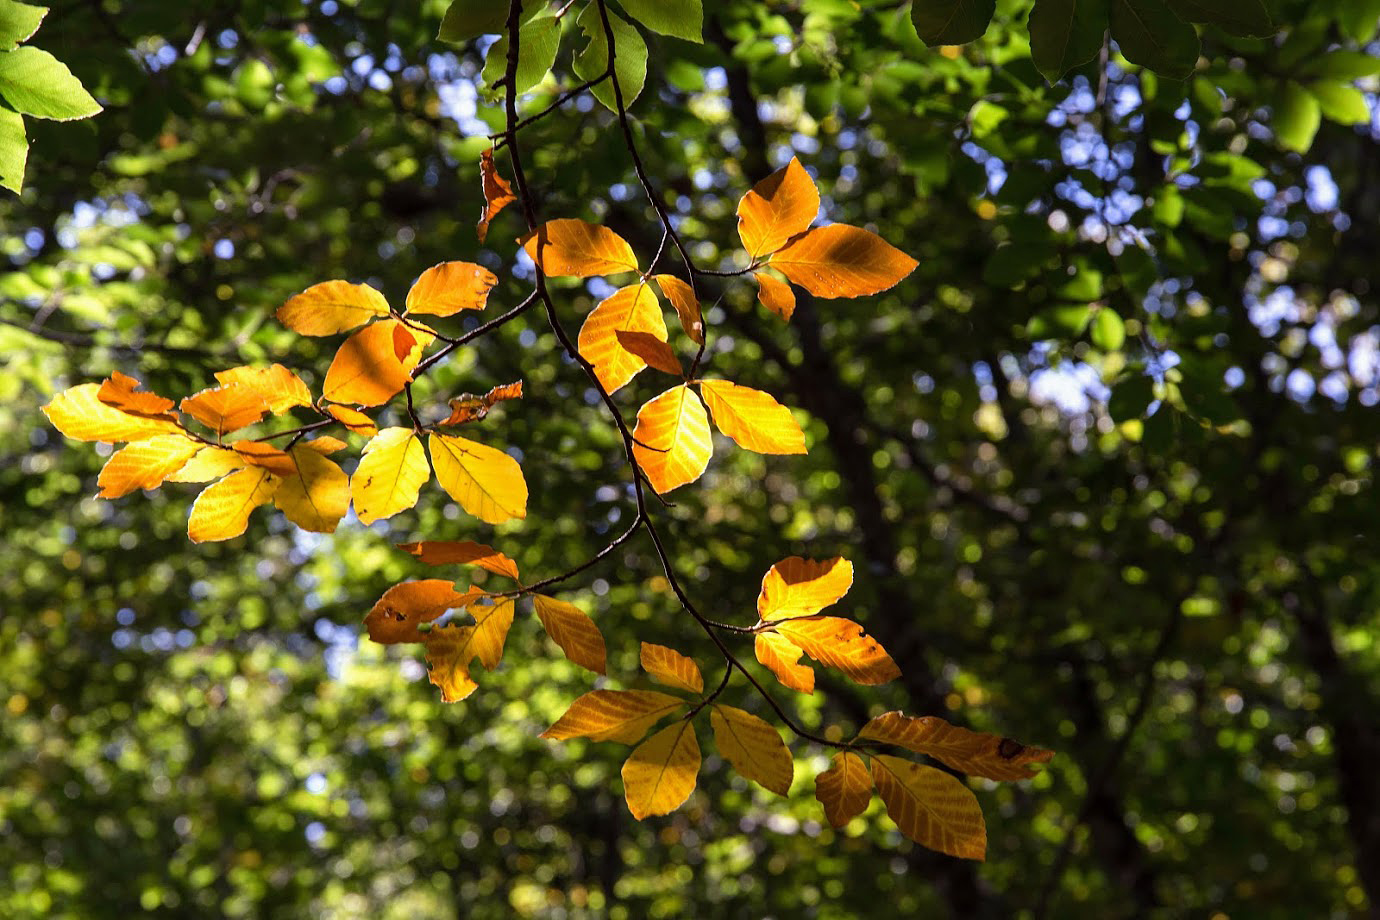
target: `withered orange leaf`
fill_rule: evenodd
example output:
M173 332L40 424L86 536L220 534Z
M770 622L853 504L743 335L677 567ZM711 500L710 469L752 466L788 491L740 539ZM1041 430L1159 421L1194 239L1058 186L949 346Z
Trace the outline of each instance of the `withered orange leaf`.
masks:
M707 414L698 397L685 384L668 390L646 403L639 411L634 436L634 455L651 485L660 495L700 478L706 468L712 452L712 443Z
M737 209L740 239L754 262L762 256L779 250L787 241L808 229L818 214L820 205L819 193L813 181L797 158L793 157L789 164L761 180L742 197Z
M702 394L717 427L744 449L766 454L803 454L807 452L804 435L789 409L764 392L723 380L703 380L700 385Z
M640 662L643 669L657 682L694 693L702 693L704 687L702 674L697 664L691 659L665 646L642 642L640 648Z
M490 409L497 403L521 398L523 394L523 385L521 380L512 383L495 386L483 395L462 394L449 400L448 404L452 411L450 416L439 424L445 426L452 426L480 420L486 417Z
M877 685L886 683L900 676L897 666L880 644L865 632L859 624L849 619L836 617L811 617L778 621L773 625L776 631L821 664L840 670L852 680L863 685Z
M814 614L835 603L847 593L853 582L854 570L851 562L840 557L822 560L809 560L793 555L775 563L764 576L757 604L758 616L764 621Z
M355 409L344 406L328 405L324 409L330 416L344 425L355 434L371 437L377 434L378 430L373 420L365 414Z
M110 499L117 498L141 489L155 489L184 466L201 449L202 444L182 434L164 434L133 443L115 452L106 463L98 477L99 497Z
M397 544L398 548L410 553L427 565L474 564L490 572L515 579L519 579L519 568L514 560L489 546L471 541L427 541Z
M631 247L621 236L605 227L576 219L554 219L521 237L518 241L542 271L549 276L589 277L638 270L637 259Z
M111 407L98 399L101 384L89 383L75 386L57 394L42 410L52 424L64 435L75 440L112 442L137 441L163 434L177 433L180 429L176 422L168 418L133 414Z
M141 383L137 379L115 370L110 377L101 384L97 394L98 400L106 405L124 412L140 415L172 417L167 414L175 405L174 401L147 390L140 390Z
M793 760L789 751L776 729L760 718L741 709L716 703L712 708L710 716L716 744L723 755L741 775L780 795L787 795L793 779Z
M389 315L389 307L382 294L367 284L354 284L336 279L316 284L288 300L277 312L277 317L284 325L300 334L314 336L331 335L353 329L375 318Z
M296 471L296 463L291 455L267 443L247 440L239 440L230 445L246 464L259 467L267 470L280 478L295 475Z
M462 437L432 433L429 438L431 460L438 481L444 490L469 513L488 523L498 523L526 516L528 489L520 467L516 460L504 452Z
M454 582L440 579L426 579L400 583L388 589L365 616L364 623L370 639L381 644L392 644L423 641L424 634L417 629L420 624L431 622L450 610L464 607L482 597L484 593L471 589L463 594L455 590Z
M278 414L294 407L311 406L311 395L305 383L293 372L282 364L275 363L267 367L242 366L216 372L215 377L218 382L225 386L236 385L247 387L257 393L263 400L270 412Z
M786 321L790 320L796 306L795 294L788 284L762 271L754 272L754 277L759 284L758 299L763 306Z
M666 342L649 333L638 331L620 330L614 333L620 346L642 359L647 365L676 376L684 376L681 364L675 353Z
M188 533L192 542L223 541L242 535L247 528L249 516L254 509L270 501L282 480L265 469L254 467L231 473L202 491L193 504L189 518Z
M198 483L209 482L248 465L246 459L232 449L212 446L202 447L187 463L166 477L165 481L183 483Z
M621 770L625 791L625 798L632 814L638 821L650 816L669 814L683 804L694 790L702 759L693 725L689 719L663 729L634 749Z
M987 836L981 809L975 795L958 779L940 770L888 755L873 755L871 767L872 778L891 818L905 836L926 847L957 857L978 860L985 860Z
M365 445L362 457L351 479L350 487L356 514L361 522L367 525L389 517L416 504L422 486L430 477L430 470L422 443L411 428L391 427L382 430Z
M628 691L594 690L576 699L561 718L541 735L542 738L557 740L583 738L633 743L642 738L650 727L662 718L687 706L686 700L655 691L632 690Z
M1001 781L1022 780L1036 775L1030 764L1048 762L1053 756L1053 751L1025 745L1008 738L993 734L977 732L953 725L937 717L909 717L898 711L892 711L873 718L860 730L859 737L894 744L934 758L966 774Z
M347 446L346 442L329 435L323 435L303 442L301 446L312 450L324 455L329 455L337 452Z
M497 278L488 268L469 262L451 261L438 264L426 270L413 285L406 298L405 307L407 313L449 316L465 310L482 310L486 305L489 292L497 283Z
M809 230L772 255L769 264L795 283L817 296L825 298L858 297L877 293L892 287L912 272L919 263L869 231L843 224L833 224Z
M350 501L349 478L342 468L308 442L294 446L289 452L295 463L295 471L284 478L273 497L274 505L293 523L307 531L332 534L348 510Z
M668 335L661 309L654 292L648 284L641 281L618 290L596 306L586 319L578 335L578 352L594 367L597 378L606 392L613 393L628 383L647 364L641 356L624 348L617 339L617 331L632 331L643 332L664 341Z
M396 319L372 323L350 336L341 346L328 369L323 386L323 396L332 402L366 406L381 406L404 388L411 378L399 356L395 341L400 340L407 345L403 353L415 343L415 337Z
M510 185L497 171L494 161L492 149L481 152L481 177L482 191L485 203L477 227L477 235L480 243L485 242L490 221L507 205L516 201Z
M865 761L858 755L850 751L843 751L833 756L830 768L816 776L816 797L824 807L826 817L834 828L840 828L866 809L871 799L872 791L872 781Z
M700 307L693 288L686 282L672 275L658 274L653 277L664 295L671 303L677 313L683 329L690 338L699 345L704 343L704 327Z
M219 436L247 427L260 421L269 409L264 397L258 390L246 385L232 383L217 387L205 389L182 400L180 406L181 410L212 430Z
M571 662L599 674L606 674L606 645L601 632L589 616L572 604L542 595L533 595L534 605L538 617L548 635Z
M811 667L798 663L803 654L802 649L780 636L770 632L757 634L754 649L758 661L770 670L784 686L808 694L813 694L815 683L815 673Z

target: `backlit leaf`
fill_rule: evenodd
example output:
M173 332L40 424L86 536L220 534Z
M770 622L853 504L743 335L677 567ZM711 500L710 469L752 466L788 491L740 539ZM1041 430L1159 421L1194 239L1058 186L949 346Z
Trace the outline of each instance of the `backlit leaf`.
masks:
M545 631L571 662L599 674L606 674L606 644L601 632L589 616L572 604L542 595L533 595L536 613Z
M515 600L508 598L499 599L492 603L478 602L469 604L465 610L475 619L476 624L471 643L476 655L486 670L494 670L501 660L506 637L514 620Z
M932 757L966 774L1001 781L1022 780L1036 775L1030 764L1047 762L1054 756L1052 751L1025 745L1008 738L988 733L975 732L949 723L937 717L909 717L897 710L878 716L869 721L858 734L860 738L873 739L900 746L912 751Z
M296 463L292 456L284 451L268 443L258 441L240 440L233 443L231 447L247 465L255 466L267 470L280 478L295 475L296 471Z
M0 186L18 194L22 189L27 162L29 147L23 116L0 105Z
M453 582L441 579L426 579L400 583L389 588L374 605L363 620L370 640L382 644L392 644L423 641L424 635L417 627L421 624L431 622L450 610L462 608L479 599L483 594L473 589L462 594L456 590Z
M315 451L324 455L330 455L349 446L344 441L329 435L324 435L303 442L301 446Z
M193 542L221 541L240 536L246 531L250 514L256 508L270 501L281 480L265 469L253 467L230 474L202 491L192 505L187 534Z
M772 255L769 264L795 283L817 296L826 298L857 297L874 294L892 287L912 272L919 263L869 231L843 224L832 224L809 230Z
M780 795L787 795L793 779L793 760L789 751L776 729L760 718L741 709L716 703L711 710L710 716L716 744L720 752L741 775Z
M584 738L634 743L643 737L651 726L662 718L687 706L686 700L655 691L594 690L576 699L563 716L540 736L544 738L558 740Z
M461 261L439 263L421 274L407 295L405 306L407 313L449 316L465 310L482 310L486 306L488 294L498 280L492 272L480 265Z
M847 593L853 583L854 573L852 562L839 557L823 560L809 560L793 555L778 562L771 567L763 579L757 605L759 615L763 622L813 614L835 603Z
M617 338L618 332L644 332L664 342L667 332L661 309L653 289L643 281L618 290L597 305L585 320L578 337L578 351L593 366L601 386L609 393L615 392L631 380L647 363L642 356L625 348Z
M616 338L620 346L642 359L647 365L676 376L683 376L683 369L677 356L666 342L649 333L637 331L620 330L615 331Z
M338 465L308 444L299 444L289 451L297 467L293 475L285 477L273 497L275 506L293 523L306 530L321 533L333 533L350 506L349 476Z
M741 199L737 209L739 234L745 248L753 261L780 249L792 238L806 231L818 215L821 199L814 182L797 158L793 157L787 166L779 169L757 183Z
M430 470L422 443L411 428L385 428L364 447L363 455L351 479L351 493L355 511L361 522L367 525L395 514L416 504L421 486L430 478Z
M859 624L851 620L837 617L818 617L781 621L774 626L778 633L799 647L811 658L822 664L842 671L855 682L866 685L884 684L900 676L899 669L880 644L865 632Z
M544 273L550 276L590 277L638 270L637 261L631 247L621 236L605 227L576 219L554 219L518 239L527 253Z
M231 384L207 389L181 400L180 409L215 432L218 436L244 428L261 420L268 411L268 406L260 393L251 387L239 384Z
M788 284L763 271L752 273L759 286L758 299L763 306L783 319L789 321L794 311L796 304L795 294Z
M888 755L874 755L871 766L872 778L890 816L902 833L912 840L931 849L962 858L985 860L986 830L980 806L974 794L958 779L940 770Z
M0 51L8 51L18 44L26 41L34 35L47 13L49 8L18 2L8 2L0 6Z
M699 345L704 343L704 330L700 307L693 288L686 282L672 275L659 274L653 276L663 294L671 303L677 313L683 329L690 338Z
M920 38L928 45L959 45L976 40L985 33L995 10L995 0L913 0L911 11L912 21Z
M451 703L460 702L469 696L478 686L471 676L470 666L474 658L473 643L476 627L448 625L428 632L420 638L424 642L429 681L440 689L442 702Z
M303 335L322 336L335 334L353 329L375 318L389 315L389 307L382 294L368 285L336 280L316 284L288 300L277 312L277 318L286 326Z
M493 573L516 579L520 576L518 566L514 560L486 545L470 541L430 541L398 544L398 548L412 554L428 565L473 564Z
M108 442L137 441L158 435L179 432L179 426L170 419L131 414L108 406L97 398L102 384L89 383L72 387L56 395L42 410L52 424L67 437L82 441L103 441Z
M614 72L618 81L624 107L630 107L642 91L647 73L648 49L639 31L609 9L608 14L609 26L615 39ZM605 72L609 62L608 43L598 5L588 3L576 21L588 38L588 43L573 59L573 70L582 80L592 80ZM597 100L611 111L616 111L617 100L611 81L606 80L590 89ZM665 5L665 0L651 0L659 5Z
M447 426L462 424L483 419L491 408L499 402L522 398L522 380L494 387L481 397L467 394L448 400L451 411L451 416L438 424Z
M88 117L104 110L63 63L47 52L31 46L23 46L0 53L0 91L11 108L23 115L63 121Z
M341 346L328 369L323 386L323 396L333 402L367 406L377 406L387 402L410 381L410 376L398 354L399 349L406 355L407 349L398 347L399 340L409 347L413 340L410 332L396 319L374 323L351 335Z
M663 646L642 642L640 648L640 662L643 669L655 680L660 683L697 694L703 692L703 677L697 664L689 658L669 648Z
M872 781L865 761L858 755L850 751L842 751L832 758L830 768L820 773L816 778L816 797L823 805L826 817L834 828L840 828L866 809L872 797Z
M703 13L701 0L622 0L621 5L633 19L652 31L698 43L702 42L702 25Z
M789 409L781 405L769 394L724 380L703 380L701 384L701 392L717 427L736 442L742 448L765 454L805 454L806 450L804 435Z
M766 632L756 635L754 649L758 661L770 670L784 686L808 694L813 694L815 683L815 673L811 667L798 663L803 654L802 649L780 636L770 632Z
M697 479L703 474L712 453L712 443L707 414L698 397L685 385L668 390L646 403L638 413L634 437L634 455L652 486L660 495Z
M106 463L98 477L99 497L113 499L141 489L155 489L184 466L202 447L201 443L181 434L164 434L133 443L115 452Z
M243 468L249 464L242 455L231 449L211 446L201 448L194 456L176 471L166 477L164 481L183 483L204 483L217 479L235 470Z
M430 453L437 479L445 491L469 513L488 523L500 523L515 518L525 518L528 492L526 483L517 461L504 452L461 437L434 433L429 438Z
M494 163L492 150L484 150L481 154L481 182L484 205L477 227L477 235L480 243L485 242L490 221L504 208L517 200L508 181L498 174Z
M325 411L332 417L344 425L353 433L369 437L373 436L379 432L374 422L370 417L355 409L343 406L331 405L325 407Z
M701 755L693 725L688 719L662 729L635 749L622 767L625 795L631 814L640 821L650 816L669 814L686 801L694 790L701 761Z
M1286 81L1271 100L1272 112L1271 126L1280 144L1287 149L1304 154L1310 149L1321 123L1321 105L1316 96L1295 81Z
M294 373L284 365L275 363L267 367L242 366L217 372L215 376L218 382L226 386L232 385L245 387L257 393L263 400L270 412L278 414L294 407L306 407L312 405L312 397L305 383Z
M518 94L524 93L544 80L555 60L560 43L561 23L556 17L539 13L520 25L518 59L513 82ZM506 76L508 65L509 38L505 22L499 39L487 49L485 66L480 81L488 87L493 87ZM526 10L541 10L544 4L530 3Z
M141 385L139 380L115 370L110 377L100 385L97 395L98 400L107 406L129 413L150 416L158 416L173 419L169 412L175 405L174 401L152 392L139 389Z

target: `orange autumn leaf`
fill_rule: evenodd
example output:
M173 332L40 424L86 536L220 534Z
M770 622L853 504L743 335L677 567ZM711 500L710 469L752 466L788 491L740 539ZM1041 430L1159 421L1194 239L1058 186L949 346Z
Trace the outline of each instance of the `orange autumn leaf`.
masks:
M793 779L794 764L790 753L777 730L760 718L741 709L716 703L712 708L710 715L716 743L721 753L741 775L780 795L787 795Z
M334 419L344 425L353 433L365 436L371 437L377 434L378 430L373 420L365 414L355 409L344 406L328 405L324 410Z
M582 738L599 741L608 740L633 743L642 738L650 727L662 718L687 706L686 700L655 691L636 691L594 690L576 699L556 723L539 737L555 740Z
M807 452L804 435L789 409L783 406L767 393L722 380L705 380L701 382L701 391L716 426L742 448L765 454L803 454Z
M349 478L339 465L326 457L318 448L308 442L294 446L289 452L295 463L295 472L285 477L273 496L274 505L293 523L307 531L332 534L348 510L350 501Z
M452 426L480 420L486 417L490 409L497 403L521 398L523 394L523 385L521 380L512 383L495 386L481 396L466 394L448 400L448 404L451 409L451 415L438 424L445 426Z
M201 443L181 434L165 434L135 442L115 452L106 463L98 477L99 497L109 499L117 498L141 489L155 489L184 466L202 447Z
M450 316L465 310L482 310L486 305L489 292L497 283L497 277L488 269L476 264L461 261L439 263L423 272L407 294L405 306L406 313Z
M370 639L381 644L394 644L406 642L422 642L424 634L417 628L421 624L431 622L450 610L464 607L482 597L483 593L472 589L462 594L456 590L453 581L439 579L427 579L400 583L388 589L373 606L363 621Z
M249 465L245 458L232 449L212 446L204 446L194 456L176 471L166 477L165 481L181 483L201 483L213 481L233 471Z
M437 480L443 488L464 510L487 523L501 523L514 518L525 518L528 495L527 485L518 462L504 452L462 437L432 433L429 438L430 456Z
M663 729L634 749L621 771L625 789L625 797L632 815L639 820L652 816L668 814L683 804L694 790L702 760L692 721L685 720Z
M815 673L811 667L798 663L804 651L781 636L768 632L756 635L754 647L755 654L759 662L770 670L784 686L808 694L813 694L815 683Z
M618 340L617 332L642 332L662 341L668 336L661 309L653 289L644 281L618 290L597 305L584 322L578 337L578 350L581 356L593 366L600 384L606 392L613 393L628 383L647 363L641 356L626 349Z
M367 525L414 506L418 500L421 486L430 478L430 470L422 443L411 428L393 427L381 431L365 445L362 457L350 481L351 494L356 514L361 522Z
M1029 764L1047 762L1053 757L1054 751L1029 746L995 734L976 732L951 724L937 717L909 717L898 711L892 711L873 718L859 731L859 737L894 744L935 759L966 774L1001 781L1011 781L1029 778L1037 774Z
M755 261L764 255L777 251L792 238L807 230L818 214L820 205L819 193L813 181L797 158L793 157L789 164L763 179L744 195L737 208L739 235L750 257Z
M657 682L693 693L702 693L704 688L702 673L696 663L691 659L665 646L642 642L640 648L640 662L643 669Z
M676 376L683 376L683 370L679 360L669 345L648 332L617 330L615 334L618 344L626 350L636 355L644 361L646 365Z
M101 403L124 412L140 415L170 417L168 413L175 405L174 401L147 390L138 390L141 384L137 379L115 370L108 379L101 384L96 396Z
M112 442L137 441L163 434L175 433L181 430L174 420L167 418L133 414L108 406L97 397L101 389L101 384L89 383L72 387L56 395L42 410L52 424L64 435L75 440Z
M978 860L985 860L987 836L980 806L974 794L958 779L940 770L887 755L876 755L872 758L871 775L889 815L904 835L923 846L957 857Z
M281 323L300 334L312 336L326 336L354 329L378 317L388 316L390 312L387 302L381 293L366 284L354 284L340 280L317 283L290 299L279 308L276 314Z
M845 595L852 586L854 575L853 563L840 557L823 560L809 560L793 555L775 563L764 576L757 604L759 616L763 622L792 617L812 615L835 603Z
M686 282L672 275L658 274L653 277L664 295L669 300L676 311L684 331L697 344L704 344L704 327L700 307L693 288Z
M572 604L542 595L533 595L536 613L545 631L571 662L601 675L606 673L606 645L602 634L591 618L577 607Z
M858 755L849 751L842 751L832 758L830 768L816 776L816 797L823 805L826 817L834 828L840 828L865 810L870 802L872 793L872 781L865 761Z
M621 236L605 227L576 219L555 219L524 235L518 241L541 270L549 276L591 277L638 270L637 259L631 247Z
M323 435L303 442L302 446L308 448L324 455L332 454L347 447L346 442L329 435Z
M275 363L267 367L242 366L216 372L215 377L218 382L225 386L236 385L243 386L255 392L260 396L271 413L278 414L294 407L306 407L312 404L311 394L305 383L294 373L284 365Z
M252 387L236 383L205 389L181 400L180 409L213 431L219 436L247 427L260 421L269 410L263 395Z
M754 272L754 276L759 286L758 299L763 306L786 321L790 320L796 306L795 294L788 284L763 271Z
M685 384L668 390L646 403L639 411L634 432L634 456L656 493L663 494L699 478L706 468L712 452L712 444L707 413L697 396Z
M489 546L471 541L428 541L398 544L398 548L410 553L427 565L474 564L490 572L515 579L519 578L518 566L514 560Z
M773 627L776 632L804 651L806 655L823 665L838 669L855 682L866 685L884 684L900 676L898 667L879 643L865 632L859 624L849 619L837 617L810 617L777 621Z
M435 331L410 317L406 323L398 322L394 329L394 347L395 353L402 365L404 373L410 378L420 363L425 350L437 339Z
M494 162L492 149L481 152L481 181L484 205L477 227L477 234L480 244L485 242L490 221L504 208L517 200L509 182L499 175Z
M192 505L187 534L193 542L221 541L240 536L246 531L250 514L256 508L270 501L282 480L265 469L254 467L234 472L203 490Z
M296 475L296 463L291 455L267 443L256 441L240 440L233 443L231 447L246 464L263 468L279 477Z
M912 272L919 263L869 231L841 223L812 229L791 242L771 256L769 264L795 283L817 296L825 298L858 297L877 293L892 287Z
M366 406L382 405L398 393L412 379L399 356L396 341L400 340L410 348L415 339L396 319L374 323L351 335L341 346L328 369L323 386L323 396L332 402Z

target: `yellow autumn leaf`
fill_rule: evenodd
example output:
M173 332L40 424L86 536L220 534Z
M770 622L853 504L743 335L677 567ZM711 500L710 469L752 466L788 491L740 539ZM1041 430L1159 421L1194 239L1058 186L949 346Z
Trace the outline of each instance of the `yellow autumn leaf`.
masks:
M488 296L498 279L491 271L477 264L460 261L451 261L438 264L422 273L407 295L405 305L406 313L450 316L465 310L482 310L486 305Z
M278 414L294 407L306 407L312 405L312 397L305 383L293 372L282 364L275 363L267 367L242 366L216 372L215 379L224 386L236 385L246 387L260 396L271 413Z
M389 306L381 293L366 284L354 284L336 279L316 284L288 300L277 312L277 317L284 325L300 334L312 336L326 336L353 329L375 318L389 315Z
M137 441L163 434L175 433L181 430L174 420L133 414L108 406L97 397L103 385L94 383L75 386L57 394L42 410L52 424L64 435L75 440L114 442Z
M634 331L617 330L615 334L618 342L621 347L642 359L646 365L676 376L684 376L682 365L671 347L664 341L649 333Z
M810 230L771 256L769 265L817 297L830 298L867 296L891 288L914 270L919 263L871 232L845 224L834 224Z
M180 409L213 431L219 436L247 427L260 421L269 409L263 395L252 387L236 383L205 389L181 400Z
M193 542L221 541L240 536L246 531L250 514L256 508L270 501L282 480L265 469L256 466L230 474L202 491L193 504L189 518L188 535Z
M172 419L168 413L175 405L174 401L153 392L139 389L142 385L137 379L115 370L109 378L102 383L97 393L97 398L101 403L124 412L147 416L160 416Z
M591 277L638 270L637 259L631 247L621 236L605 227L576 219L555 219L524 235L518 241L542 271L549 276Z
M373 606L363 620L371 641L383 644L423 641L424 635L418 628L421 624L431 622L450 610L465 607L482 597L483 593L472 588L464 593L456 592L454 582L441 579L425 579L405 582L390 587Z
M823 560L809 560L793 555L775 563L764 576L757 604L759 616L763 622L814 614L835 603L845 595L853 583L854 573L852 562L839 557Z
M640 662L642 667L652 678L660 683L697 694L703 692L703 677L698 665L691 659L669 648L663 646L642 642L640 648Z
M891 818L906 837L931 849L961 858L984 860L987 840L985 825L980 806L974 794L958 779L940 770L888 755L874 755L871 766L872 778Z
M427 541L398 544L398 548L415 556L427 565L473 564L493 573L519 579L519 568L513 559L487 545L469 541Z
M760 718L741 709L716 703L711 710L710 716L716 744L720 752L741 775L780 795L787 795L793 779L794 763L790 753L777 730Z
M823 805L826 817L834 828L840 828L866 809L871 799L873 785L865 761L858 755L849 751L842 751L832 758L830 768L816 776L816 797Z
M808 694L813 694L815 683L815 673L811 667L798 663L804 651L782 637L770 632L766 632L756 635L754 649L758 661L770 670L784 686Z
M293 523L305 530L322 533L333 533L348 509L350 501L349 477L338 465L308 443L295 446L289 452L295 462L295 473L285 477L273 497L274 505Z
M471 676L470 667L474 657L472 645L476 627L448 625L428 632L423 636L429 681L440 689L442 701L448 703L460 702L469 696L478 686Z
M797 158L793 157L789 164L761 180L743 196L737 208L739 234L745 248L754 261L781 248L787 241L808 229L818 214L820 205L819 193L813 181Z
M397 320L387 320L374 323L353 334L341 345L327 371L322 390L323 397L333 402L367 406L380 406L399 392L412 379L403 361L416 343L416 338Z
M525 518L528 489L519 465L512 457L501 451L461 437L434 433L429 438L430 455L437 479L445 491L460 504L464 510L488 523L500 523L515 518Z
M422 443L411 428L393 427L382 430L365 445L362 457L350 481L350 488L356 514L361 522L367 525L389 517L416 504L421 487L430 477L430 470Z
M601 632L589 616L572 604L542 595L533 595L535 611L545 631L571 662L599 674L606 674L606 644Z
M98 477L99 497L109 499L117 498L141 489L155 489L184 466L200 451L202 444L182 434L165 434L135 442L115 452L106 463Z
M697 479L703 474L712 453L712 443L707 414L698 397L685 384L668 390L646 403L639 411L634 432L634 456L656 493L663 494Z
M559 720L539 737L556 740L583 738L599 741L606 740L634 743L643 737L651 726L664 717L687 706L686 700L655 691L634 690L630 691L594 690L576 699Z
M1022 780L1036 775L1030 764L1047 762L1053 757L1054 751L1029 746L995 734L976 732L949 723L937 717L910 717L894 710L871 719L859 733L859 737L894 744L934 758L966 774L1001 781Z
M593 366L600 384L606 392L613 393L628 383L647 363L641 356L626 349L618 340L617 332L644 332L663 342L668 335L661 309L653 289L644 281L617 290L597 305L586 319L579 333L577 344L580 355Z
M838 669L855 682L866 685L884 684L900 676L900 670L881 645L864 631L859 624L849 619L836 617L811 617L781 621L774 624L774 629L782 636L799 647L810 657L821 664Z
M804 435L789 409L764 392L723 380L702 380L700 384L702 393L716 426L742 448L765 454L803 454L807 452Z
M494 670L500 663L507 635L514 619L515 601L509 597L488 603L481 600L470 604L465 609L476 620L470 646L486 670Z
M213 481L235 470L244 468L248 464L242 455L228 448L207 446L201 448L195 455L176 471L166 477L164 481L182 483L201 483Z
M766 308L786 321L790 320L796 306L795 294L788 284L762 271L753 273L759 287L758 300Z
M671 303L677 313L683 329L690 338L698 344L704 344L704 327L700 307L693 288L686 282L672 275L658 274L653 277L664 295Z
M481 152L481 189L485 203L477 227L477 236L481 244L485 242L490 221L505 207L517 200L508 181L499 175L494 164L492 149Z
M661 730L634 749L622 768L625 795L630 811L638 821L651 816L668 814L686 801L694 790L701 761L701 755L692 722L684 720Z

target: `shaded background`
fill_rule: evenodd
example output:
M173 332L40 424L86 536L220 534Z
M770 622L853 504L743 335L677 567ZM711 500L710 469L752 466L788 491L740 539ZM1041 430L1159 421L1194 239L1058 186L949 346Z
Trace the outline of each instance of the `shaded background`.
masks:
M748 185L797 153L822 186L826 218L871 227L922 262L910 280L874 299L803 302L788 326L756 307L748 280L711 288L712 369L807 411L808 458L763 458L720 444L707 476L663 513L678 568L712 617L748 623L761 572L780 556L847 554L860 571L847 608L885 643L906 677L866 692L833 680L798 709L806 725L854 728L884 707L940 715L1060 751L1038 779L1019 785L976 784L992 840L983 866L913 848L874 809L839 834L824 826L811 781L824 756L799 743L794 793L786 803L738 780L711 752L694 798L675 815L638 824L627 815L616 776L625 747L535 738L590 682L520 616L503 666L463 705L441 705L415 649L359 643L361 616L388 585L423 571L389 544L418 537L491 541L536 575L559 572L601 547L631 512L617 438L540 321L518 321L454 356L420 388L425 400L523 378L527 396L482 423L520 451L532 494L527 522L488 529L428 489L417 511L317 538L260 511L243 539L195 547L185 538L188 486L106 503L92 497L105 450L63 442L37 411L55 390L124 369L165 393L192 393L230 364L283 360L318 385L334 343L286 334L271 313L289 295L329 277L372 282L397 303L419 271L443 259L481 260L500 274L492 315L525 295L512 208L477 246L478 155L501 116L475 89L486 43L455 50L433 40L444 3L59 4L34 41L69 64L107 108L93 121L31 124L29 187L0 201L0 394L0 912L7 916L868 916L887 910L929 916L1363 916L1380 895L1380 667L1374 534L1380 166L1374 125L1324 120L1307 154L1285 149L1299 130L1288 87L1328 75L1358 83L1371 113L1380 63L1366 51L1376 32L1375 3L1278 3L1279 37L1240 41L1206 29L1198 73L1181 83L1098 60L1050 89L1030 65L1023 2L1002 3L987 37L961 49L926 50L901 5L861 9L835 0L709 3L703 47L649 35L653 68L634 112L644 155L702 263L736 264L733 207ZM649 254L659 238L608 113L582 99L523 135L541 213L605 221ZM638 638L715 659L660 580L651 548L638 539L570 587L610 637L610 674L632 682ZM596 283L557 292L570 331L606 291ZM550 101L580 43L571 22L554 75L527 105ZM658 387L649 372L618 397L629 413Z

